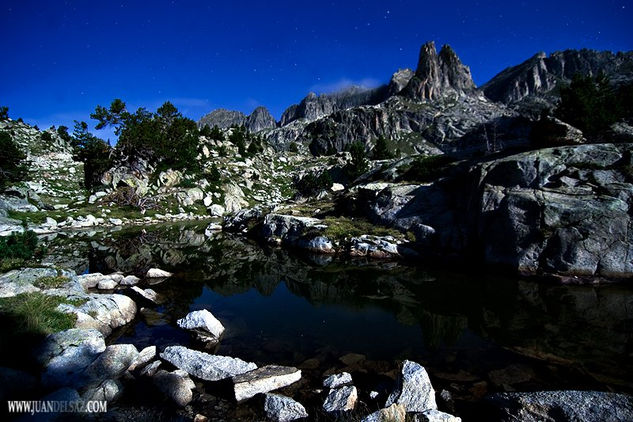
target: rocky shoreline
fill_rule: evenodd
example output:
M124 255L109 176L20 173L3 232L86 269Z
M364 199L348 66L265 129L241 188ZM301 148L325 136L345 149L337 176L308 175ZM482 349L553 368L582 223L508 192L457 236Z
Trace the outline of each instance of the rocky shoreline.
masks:
M187 406L197 397L217 391L217 386L225 385L234 403L253 400L260 413L273 421L287 421L306 418L336 418L350 413L367 422L388 420L403 421L407 420L457 422L461 417L452 415L450 394L446 391L436 392L424 367L413 361L402 360L393 391L385 397L375 391L359 391L350 373L344 372L323 375L323 384L316 389L302 382L302 371L296 368L271 364L261 366L232 357L213 354L213 347L222 341L225 331L223 324L206 309L191 312L176 322L181 329L190 333L198 346L198 350L175 344L161 349L152 345L139 350L132 344L108 344L108 336L116 329L130 323L141 310L155 307L161 303L161 296L149 287L165 281L173 274L156 268L148 270L144 278L116 273L105 275L96 273L77 276L73 272L41 268L33 268L13 271L0 276L0 297L5 298L35 292L50 296L58 296L73 302L60 304L57 311L76 315L75 327L45 336L33 353L41 372L27 373L20 369L2 368L1 378L12 381L9 390L3 389L2 397L6 399L21 399L20 395L32 396L37 391L41 400L105 400L114 405L113 421L124 411L116 405L129 390L133 391L149 383L177 409L184 409L183 418L197 421L222 419L221 415L194 414L196 407ZM633 398L627 395L589 391L551 391L524 393L497 393L487 396L482 405L490 420L541 420L543 414L559 415L546 420L605 420L624 421L633 418ZM291 397L307 387L300 395L323 401L319 415L308 414L308 408ZM385 399L383 407L372 413L362 401L380 399ZM53 288L42 286L42 280L61 276L61 281ZM264 396L263 404L256 398ZM285 388L295 384L299 387Z

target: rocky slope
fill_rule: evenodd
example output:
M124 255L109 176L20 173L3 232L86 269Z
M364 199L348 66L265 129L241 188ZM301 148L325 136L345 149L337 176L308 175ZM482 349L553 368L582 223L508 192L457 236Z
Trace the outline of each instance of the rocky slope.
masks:
M633 52L619 52L615 54L609 51L583 50L567 50L553 53L548 56L543 52L538 53L521 64L505 69L481 87L485 95L494 101L506 103L511 103L519 101L531 96L545 96L562 83L568 83L577 74L594 76L603 73L616 83L626 82L633 80Z
M241 112L222 109L215 110L202 117L198 122L198 126L201 128L207 125L212 128L217 125L220 129L227 129L233 126L239 126L244 125L250 132L254 133L266 129L274 128L278 125L275 119L265 107L259 106L251 114L247 116Z
M72 147L68 142L58 136L55 130L41 131L25 123L8 119L0 121L0 131L8 132L14 141L27 156L28 166L28 173L27 180L9 188L0 197L0 210L25 211L32 211L46 207L60 209L66 208L70 202L85 200L83 185L83 163L74 160L72 154Z
M462 63L454 50L446 44L438 53L433 42L428 42L421 47L416 70L404 69L395 73L388 84L369 90L353 87L338 93L317 95L312 92L299 103L288 107L282 116L278 127L268 126L262 133L276 150L287 150L293 143L304 151L309 150L314 154L324 154L344 150L351 142L360 141L370 150L376 138L383 136L393 141L399 148L407 153L414 151L425 152L429 142L446 153L457 154L489 153L512 147L529 144L532 121L538 117L541 110L551 108L559 98L555 88L562 83L568 83L576 74L589 75L606 74L614 84L633 80L633 52L612 53L607 51L579 50L567 50L553 53L549 56L540 53L522 63L501 72L479 89L475 86L468 67ZM243 115L233 122L243 122L247 119Z

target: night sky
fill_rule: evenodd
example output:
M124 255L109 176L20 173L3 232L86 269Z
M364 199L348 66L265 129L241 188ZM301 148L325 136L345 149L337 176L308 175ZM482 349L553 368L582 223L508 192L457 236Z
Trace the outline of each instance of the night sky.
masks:
M420 45L429 40L452 46L465 64L469 65L478 86L506 67L517 64L539 51L551 52L573 47L621 51L633 49L633 1L504 1L496 2L454 1L338 1L334 2L268 1L64 1L3 0L0 4L1 65L0 70L0 105L10 106L9 116L45 128L53 124L72 126L73 119L89 121L89 115L97 104L108 105L113 98L122 98L132 110L140 106L153 110L169 99L187 116L196 120L214 108L222 107L250 113L257 105L265 105L278 120L285 107L302 99L309 91L330 92L351 84L373 86L389 81L390 75L400 68L415 68Z

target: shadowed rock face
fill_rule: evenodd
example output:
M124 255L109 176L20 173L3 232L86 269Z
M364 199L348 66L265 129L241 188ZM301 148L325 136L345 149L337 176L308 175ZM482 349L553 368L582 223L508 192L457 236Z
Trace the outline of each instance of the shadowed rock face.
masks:
M559 52L555 52L548 56L543 52L538 53L529 59L516 66L510 67L502 71L481 87L486 96L495 101L509 103L521 100L529 96L546 94L561 83L568 83L577 74L594 76L604 72L614 83L633 80L633 52L616 53L583 49L581 50L567 50Z

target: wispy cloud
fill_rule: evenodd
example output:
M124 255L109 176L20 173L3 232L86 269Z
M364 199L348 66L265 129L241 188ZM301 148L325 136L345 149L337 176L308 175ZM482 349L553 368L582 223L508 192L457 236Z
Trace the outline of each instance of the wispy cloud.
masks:
M359 80L355 80L347 78L342 78L337 81L332 82L320 83L313 85L308 89L317 93L333 93L341 91L353 86L357 86L359 87L368 89L376 87L380 85L380 81L373 78L364 78Z

